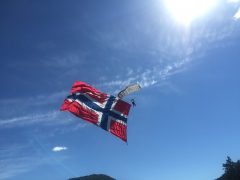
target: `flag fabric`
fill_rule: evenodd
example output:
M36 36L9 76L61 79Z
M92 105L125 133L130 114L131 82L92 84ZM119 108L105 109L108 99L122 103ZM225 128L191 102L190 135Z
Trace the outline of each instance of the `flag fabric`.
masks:
M61 111L68 111L80 118L92 123L95 125L100 127L105 130L110 132L121 139L126 142L127 140L127 119L130 109L131 105L128 103L116 97L109 95L98 90L84 82L78 81L73 84L70 94L64 101L61 107Z

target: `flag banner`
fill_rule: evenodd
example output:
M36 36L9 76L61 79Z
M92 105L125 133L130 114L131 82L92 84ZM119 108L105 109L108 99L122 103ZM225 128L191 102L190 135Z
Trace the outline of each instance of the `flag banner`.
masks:
M70 94L64 101L61 107L61 111L68 111L76 116L94 124L111 133L126 142L127 140L127 119L131 106L130 104L116 97L109 95L98 90L84 82L78 81L73 84Z

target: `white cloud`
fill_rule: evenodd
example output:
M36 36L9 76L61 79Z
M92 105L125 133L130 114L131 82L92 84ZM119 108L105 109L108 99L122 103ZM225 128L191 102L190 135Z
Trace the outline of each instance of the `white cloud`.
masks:
M240 19L240 7L236 13L235 12L234 19L236 19L236 20Z
M128 68L127 71L127 76L131 76L133 73L133 69Z
M45 65L49 67L57 68L61 68L68 69L78 65L83 65L86 60L87 54L89 53L85 52L81 52L82 51L78 52L70 53L63 55L56 56L54 57L50 57L48 61L47 61Z
M54 104L58 104L58 106L62 103L64 98L68 93L66 92L57 92L52 94L46 95L39 95L34 98L30 97L29 98L7 99L1 100L0 105L5 109L1 109L1 113L2 117L0 117L0 129L14 128L18 128L29 127L35 125L40 125L38 126L34 126L34 130L37 131L38 127L44 127L46 128L51 127L51 131L48 132L47 135L48 136L56 136L56 134L62 134L79 130L79 129L87 127L87 124L80 120L77 124L75 123L77 118L68 113L61 112L59 109L49 110L44 110L47 104L49 105ZM67 128L63 128L58 126L67 126ZM24 100L24 105L22 106L23 102ZM44 137L47 134L43 134ZM31 111L28 109L31 108Z
M133 23L131 28L135 29L137 33L134 35L142 38L131 38L131 34L127 32L123 33L115 29L113 34L107 31L99 32L97 40L113 49L114 49L114 42L118 42L122 39L124 39L124 46L121 46L121 52L125 52L130 58L133 52L136 56L135 50L141 50L144 46L144 50L140 55L144 54L144 58L140 57L135 57L142 63L135 62L134 66L130 64L123 73L112 76L108 80L108 77L104 78L104 83L97 86L108 87L112 92L116 93L125 86L131 83L139 82L144 87L148 87L162 82L171 76L187 69L190 63L198 59L202 59L210 50L224 48L230 44L230 37L238 35L238 24L230 20L229 13L237 7L240 0L226 0L223 2L218 2L215 9L205 18L196 22L193 26L188 29L186 29L176 26L172 26L171 22L164 24L165 22L158 19L156 22L153 16L153 21L149 20L147 24L143 21ZM235 20L240 19L240 9L234 16ZM140 72L136 71L139 67L143 67ZM209 24L213 24L213 26L209 26ZM147 43L147 47L143 45ZM114 35L119 33L119 36ZM214 24L217 26L213 28ZM221 26L223 28L216 28Z
M169 64L162 68L161 66L156 66L152 68L144 70L144 71L136 73L137 74L133 73L131 77L125 78L122 79L124 80L116 80L104 83L104 86L108 86L114 88L115 88L114 94L116 94L121 90L118 88L123 88L128 85L134 83L138 82L141 86L142 87L149 87L154 85L160 82L165 80L172 75L183 71L184 69L183 67L190 62L191 62L191 58L189 57L187 57L183 59Z
M26 162L30 160L29 159L23 158L15 158L15 160L0 160L0 179L9 179L19 174L29 171L31 168L31 166L30 165L26 165Z
M28 149L32 147L28 145L12 144L14 145L5 146L1 148L0 149L0 179L9 179L25 172L31 171L33 169L44 163L46 160L46 158L36 156L28 153Z
M52 151L54 152L58 152L63 151L69 149L67 147L61 146L57 146L53 148Z
M15 117L7 119L0 119L0 128L7 127L9 127L24 126L33 124L46 122L47 123L54 121L59 122L59 120L57 121L55 120L59 118L60 112L61 111L51 111L53 112L48 112L40 114L29 114L25 116Z
M140 82L141 87L148 87L153 85L157 83L157 82L158 81L154 80L149 79L151 80L146 79Z
M139 77L137 74L136 76L134 76L126 78L122 78L122 80L115 80L103 83L96 85L97 86L107 86L114 89L112 93L116 95L118 92L126 86L134 82L138 82L136 81L140 78Z
M32 127L34 124L34 131L41 136L45 137L45 136L49 137L53 137L60 134L65 134L70 132L79 131L80 129L88 127L88 123L87 123L83 121L79 121L79 119L71 115L71 114L58 111L51 111L53 112L48 112L40 114L31 114L24 116L17 117L6 119L0 119L0 129L15 128ZM37 128L40 127L51 128L47 132L42 134L40 129ZM64 128L61 127L64 126Z
M12 114L17 114L18 112L22 112L21 113L29 110L30 107L32 111L34 108L38 109L42 109L42 107L46 107L46 105L58 104L62 103L64 98L67 96L68 92L66 91L62 91L53 93L45 94L44 94L32 97L16 98L1 99L0 102L1 110L1 114L7 114L8 116Z
M240 0L227 0L228 3L236 3L240 2Z
M54 166L58 165L70 174L74 175L75 176L76 175L61 162L67 158L68 157L63 155L57 159L54 158L47 153L46 153L45 149L38 141L31 141L30 143L18 144L13 144L12 142L7 145L3 144L5 145L0 146L0 179L5 179L3 180L12 179L16 179L18 175L31 171L38 168L40 166L54 163ZM65 148L67 147L62 147Z

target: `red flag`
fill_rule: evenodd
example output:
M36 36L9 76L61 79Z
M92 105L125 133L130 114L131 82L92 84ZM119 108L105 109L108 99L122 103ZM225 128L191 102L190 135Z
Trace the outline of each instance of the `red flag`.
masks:
M98 126L105 130L110 132L124 141L127 141L127 119L131 105L128 103L116 97L109 95L98 90L91 86L86 83L78 81L73 84L71 91L71 94L65 99L63 104L60 109L63 111L68 111L72 113L78 117L81 118Z

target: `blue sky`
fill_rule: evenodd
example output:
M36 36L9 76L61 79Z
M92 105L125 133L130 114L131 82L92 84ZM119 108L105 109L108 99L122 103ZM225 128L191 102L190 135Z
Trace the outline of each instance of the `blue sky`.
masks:
M205 14L194 19L188 25L178 23L162 0L138 1L93 1L57 1L1 0L0 5L0 73L1 86L0 103L0 179L18 179L31 180L50 179L65 180L71 177L88 175L94 173L104 173L120 180L213 180L223 173L221 165L229 155L234 160L240 159L239 129L240 123L240 73L239 69L240 11L240 2L236 0L220 0ZM84 81L105 92L115 95L122 88L131 83L139 82L143 87L141 91L126 98L135 98L137 106L131 110L128 120L128 145L106 132L73 116L69 113L58 111L75 80Z

